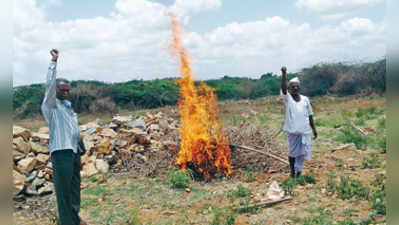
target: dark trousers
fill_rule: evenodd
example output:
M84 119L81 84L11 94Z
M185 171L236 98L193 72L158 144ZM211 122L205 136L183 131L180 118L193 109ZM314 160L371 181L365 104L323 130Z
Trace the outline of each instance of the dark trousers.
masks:
M80 208L80 182L81 184L80 173L81 168L80 161L80 155L75 153L71 150L61 150L51 153L51 159L52 163L56 195L57 203L58 207L59 221L61 225L80 225L80 219L78 215Z

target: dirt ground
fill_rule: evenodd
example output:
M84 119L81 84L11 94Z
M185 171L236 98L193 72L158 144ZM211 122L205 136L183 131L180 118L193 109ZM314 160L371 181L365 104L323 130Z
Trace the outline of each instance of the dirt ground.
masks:
M282 184L289 178L287 165L259 154L241 150L232 151L233 165L241 160L234 158L235 151L241 151L240 156L246 159L247 168L233 169L233 177L209 181L192 181L187 189L171 188L172 168L164 173L155 177L139 176L130 172L102 174L82 180L82 187L81 217L90 224L274 224L356 224L371 217L368 223L377 223L384 224L385 218L384 213L376 213L378 203L386 199L375 194L378 190L382 189L386 181L385 169L386 155L381 141L386 137L385 124L386 99L382 96L342 98L328 97L311 99L315 116L315 121L319 136L312 144L313 159L305 163L304 174L314 178L316 183L308 182L296 185L291 190L292 200L280 203L264 208L249 208L247 202L253 203L257 197L265 196L270 184L275 180ZM287 136L279 131L284 120L282 103L275 97L261 99L233 101L219 103L220 115L232 143L250 146L265 146L262 150L268 151L287 159ZM14 202L14 224L57 224L55 194L46 196L35 198L27 198L25 202ZM148 111L154 112L161 111L170 116L178 118L176 107L167 107ZM367 134L354 134L352 129L345 133L347 121L352 121L354 129L366 130ZM245 196L233 196L240 190L249 190ZM25 120L15 123L23 126L30 122ZM348 148L331 151L349 143ZM350 184L344 185L343 178L348 178ZM237 211L236 207L244 207L245 210ZM123 112L128 115L141 112ZM330 183L333 173L335 184ZM352 193L347 197L343 197L345 193Z

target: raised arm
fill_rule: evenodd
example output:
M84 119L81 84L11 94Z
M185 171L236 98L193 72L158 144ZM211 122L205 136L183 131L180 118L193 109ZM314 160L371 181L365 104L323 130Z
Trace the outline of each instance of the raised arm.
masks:
M285 66L284 65L281 69L282 73L281 88L283 94L285 95L287 94L287 90L286 75L286 70L287 70Z
M58 50L54 49L50 51L50 53L52 57L48 70L46 81L46 85L45 96L42 104L42 108L46 110L47 110L55 108L56 102L56 68L58 56Z

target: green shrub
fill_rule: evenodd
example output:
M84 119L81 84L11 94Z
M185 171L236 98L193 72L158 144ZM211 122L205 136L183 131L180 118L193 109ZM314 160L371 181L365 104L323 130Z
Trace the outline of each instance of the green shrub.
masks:
M244 171L245 176L246 174L245 182L249 183L254 181L256 177L255 173L254 172L252 167L249 167L248 169Z
M355 196L356 197L360 199L363 199L368 200L369 196L370 188L368 187L363 186L360 182L356 180L352 180L348 177L341 176L340 179L340 183L336 184L335 190L340 199L346 200L350 199Z
M371 199L372 207L378 215L386 215L386 196L385 185L382 185L381 189L376 191L370 198Z
M224 207L222 208L215 208L214 211L214 215L213 219L210 223L210 225L233 225L235 221L235 219L237 215L231 208L232 207Z
M357 149L365 149L367 146L367 141L368 143L367 137L364 136L360 134L359 133L356 129L350 126L348 126L344 128L339 131L341 132L336 139L338 141L344 143L354 143Z
M191 174L187 168L184 172L183 172L179 170L175 169L171 173L169 182L172 188L180 189L187 188L188 188L192 180L191 176L189 175Z

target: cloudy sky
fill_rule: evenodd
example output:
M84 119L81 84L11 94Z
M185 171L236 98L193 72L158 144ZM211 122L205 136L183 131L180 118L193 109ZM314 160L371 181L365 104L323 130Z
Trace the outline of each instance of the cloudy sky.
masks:
M49 50L56 47L61 51L58 66L58 75L71 80L99 80L109 82L120 82L135 79L151 79L178 76L178 65L170 55L168 45L171 39L169 12L175 13L181 22L184 32L184 45L193 56L195 75L196 79L215 79L225 75L257 78L262 74L269 72L278 73L282 65L286 65L289 71L298 71L302 68L322 62L364 62L377 60L385 56L386 49L385 0L284 0L276 1L254 0L244 2L238 0L87 0L16 0L14 4L14 43L13 86L44 82L48 64L50 59Z

